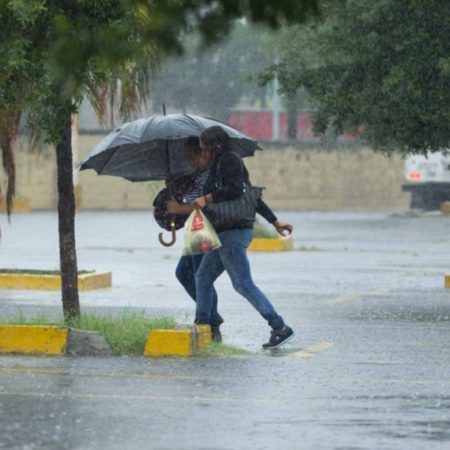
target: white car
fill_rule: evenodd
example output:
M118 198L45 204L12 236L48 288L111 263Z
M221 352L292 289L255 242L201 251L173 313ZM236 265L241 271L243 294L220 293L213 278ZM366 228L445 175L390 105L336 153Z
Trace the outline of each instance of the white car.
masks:
M442 152L429 152L425 155L419 154L405 157L404 174L406 182L402 186L402 190L411 192L410 208L420 208L426 210L430 210L439 209L442 202L450 200L450 151L447 155Z

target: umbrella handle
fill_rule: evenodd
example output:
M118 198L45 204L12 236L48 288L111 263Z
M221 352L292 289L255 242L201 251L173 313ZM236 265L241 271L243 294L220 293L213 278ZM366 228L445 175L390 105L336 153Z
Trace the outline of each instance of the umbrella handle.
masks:
M175 221L171 221L170 225L171 229L171 232L172 236L171 241L167 242L164 241L163 236L163 232L159 233L158 237L159 241L163 246L168 247L172 246L175 244L176 240Z

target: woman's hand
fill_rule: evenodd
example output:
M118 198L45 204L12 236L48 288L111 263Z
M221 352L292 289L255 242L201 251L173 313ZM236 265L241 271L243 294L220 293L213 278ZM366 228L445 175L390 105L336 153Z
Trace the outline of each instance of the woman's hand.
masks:
M285 231L287 231L289 236L291 234L293 230L293 226L290 224L282 222L278 220L276 220L276 221L272 223L275 228L280 235L285 236L286 236Z
M207 195L200 197L196 198L194 202L198 208L203 208L207 205L212 202L212 196L211 194L207 194Z

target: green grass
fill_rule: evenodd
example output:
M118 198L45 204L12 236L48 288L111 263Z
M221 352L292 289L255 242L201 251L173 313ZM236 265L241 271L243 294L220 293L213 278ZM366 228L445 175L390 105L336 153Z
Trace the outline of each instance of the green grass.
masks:
M48 270L26 269L1 269L0 267L0 274L19 274L42 275L60 275L60 271L56 270ZM80 275L92 273L96 272L92 270L81 270L77 272Z
M295 249L298 251L303 252L320 252L321 250L320 248L313 246L301 246Z
M153 317L145 315L143 311L124 311L119 315L90 313L81 315L79 319L71 321L70 324L65 324L63 320L51 318L43 314L30 318L23 317L23 313L9 319L5 323L21 325L47 325L68 326L82 330L99 332L103 335L110 346L114 354L119 355L142 355L149 332L153 329L168 329L173 328L176 324L174 319L167 317Z
M250 353L239 348L229 345L221 343L216 342L212 342L203 349L198 349L194 355L204 357L223 357L242 356Z

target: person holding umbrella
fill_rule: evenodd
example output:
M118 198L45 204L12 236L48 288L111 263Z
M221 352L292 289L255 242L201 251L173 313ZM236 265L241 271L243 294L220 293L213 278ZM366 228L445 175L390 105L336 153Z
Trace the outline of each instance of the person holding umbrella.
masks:
M168 203L177 203L168 209L171 214L184 214L187 205L194 202L196 198L202 195L204 185L210 174L211 167L208 167L208 161L199 151L199 137L192 136L188 138L186 145L186 156L190 164L197 170L191 177L191 183L189 188L183 194L183 204L180 204L173 200ZM183 255L178 262L175 272L176 277L190 297L196 302L197 295L196 291L195 276L204 254L198 254L196 255ZM210 316L211 320L211 337L214 342L222 342L220 327L224 320L217 310L217 292L213 287ZM190 211L190 206L186 210Z
M267 297L253 282L246 250L253 237L253 222L243 222L230 229L216 229L223 246L217 250L209 252L204 255L196 272L195 280L196 284L196 323L212 325L211 306L214 300L214 282L225 270L230 276L234 289L250 302L266 321L272 329L269 341L263 345L263 349L274 349L288 342L294 335L293 329L286 325L283 319L277 312ZM205 194L196 198L192 205L180 205L175 201L167 203L169 211L176 214L186 214L196 208L203 208L211 203L236 199L241 195L244 183L250 184L249 175L239 155L234 152L230 151L230 139L226 132L219 126L213 126L203 131L200 135L200 147L198 151L199 157L208 162L212 169L203 189ZM263 201L259 201L257 211L266 208L264 216L272 214L269 220L282 235L286 231L292 233L292 225L280 222ZM217 169L220 161L220 170Z

